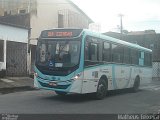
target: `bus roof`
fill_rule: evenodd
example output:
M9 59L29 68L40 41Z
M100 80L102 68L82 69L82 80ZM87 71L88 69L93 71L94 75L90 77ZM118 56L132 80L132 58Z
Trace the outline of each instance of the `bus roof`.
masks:
M152 50L141 46L137 44L127 42L122 40L107 36L108 35L103 35L102 33L94 32L90 30L86 29L69 28L57 28L55 29L44 30L41 32L41 36L39 37L44 38L60 38L58 37L62 38L65 37L63 38L67 37L68 38L81 36L79 35L83 34L88 35L90 36L99 38L110 42L119 44L133 48L149 52L152 52ZM57 33L59 34L56 34Z
M140 45L128 42L118 39L105 35L104 35L101 33L94 32L90 30L86 29L83 29L83 32L87 35L94 37L99 37L97 38L103 39L107 41L120 44L126 46L133 48L134 48L145 51L150 52L152 52L152 50L141 46Z

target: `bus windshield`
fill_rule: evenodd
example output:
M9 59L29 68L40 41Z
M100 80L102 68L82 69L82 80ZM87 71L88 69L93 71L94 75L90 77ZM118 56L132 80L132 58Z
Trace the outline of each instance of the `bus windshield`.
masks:
M65 70L65 71L69 70L70 71L77 66L78 66L79 62L80 52L80 41L76 39L72 40L66 39L68 40L63 39L57 40L49 40L45 39L47 40L40 40L38 43L37 54L36 61L36 65L48 71L61 71Z

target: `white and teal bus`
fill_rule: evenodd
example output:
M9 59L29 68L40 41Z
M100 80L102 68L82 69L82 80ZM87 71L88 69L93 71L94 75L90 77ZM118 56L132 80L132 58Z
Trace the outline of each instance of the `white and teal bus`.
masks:
M89 93L93 93L97 99L103 99L106 95L108 90L112 90L128 88L132 88L133 91L137 91L141 85L145 84L150 82L152 77L152 50L139 46L140 45L130 43L101 34L84 29L52 29L42 31L38 41L36 56L34 82L34 86L43 89L52 90L60 95L64 95L68 93L77 93L82 94Z

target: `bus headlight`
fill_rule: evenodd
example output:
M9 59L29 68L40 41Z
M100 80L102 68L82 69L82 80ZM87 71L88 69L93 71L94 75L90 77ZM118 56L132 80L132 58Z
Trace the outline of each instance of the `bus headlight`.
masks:
M81 77L81 73L78 73L76 76L72 77L72 80L77 80Z
M36 77L38 77L38 73L35 72L34 75Z

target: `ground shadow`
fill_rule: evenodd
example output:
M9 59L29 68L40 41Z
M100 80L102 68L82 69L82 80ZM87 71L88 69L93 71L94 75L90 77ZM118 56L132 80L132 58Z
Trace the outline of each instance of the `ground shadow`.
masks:
M67 102L76 103L80 102L84 102L96 100L93 94L69 94L64 96L60 96L60 95L55 94L52 96L44 97L43 99L58 101ZM132 89L121 89L123 90L118 90L108 91L107 95L106 96L103 100L107 99L109 97L118 96L126 94L130 94L134 93L130 90ZM138 92L142 91L143 90L139 90Z
M19 87L7 88L3 88L1 89L0 87L0 93L3 94L7 94L17 92L29 91L38 90L30 86L21 86Z

